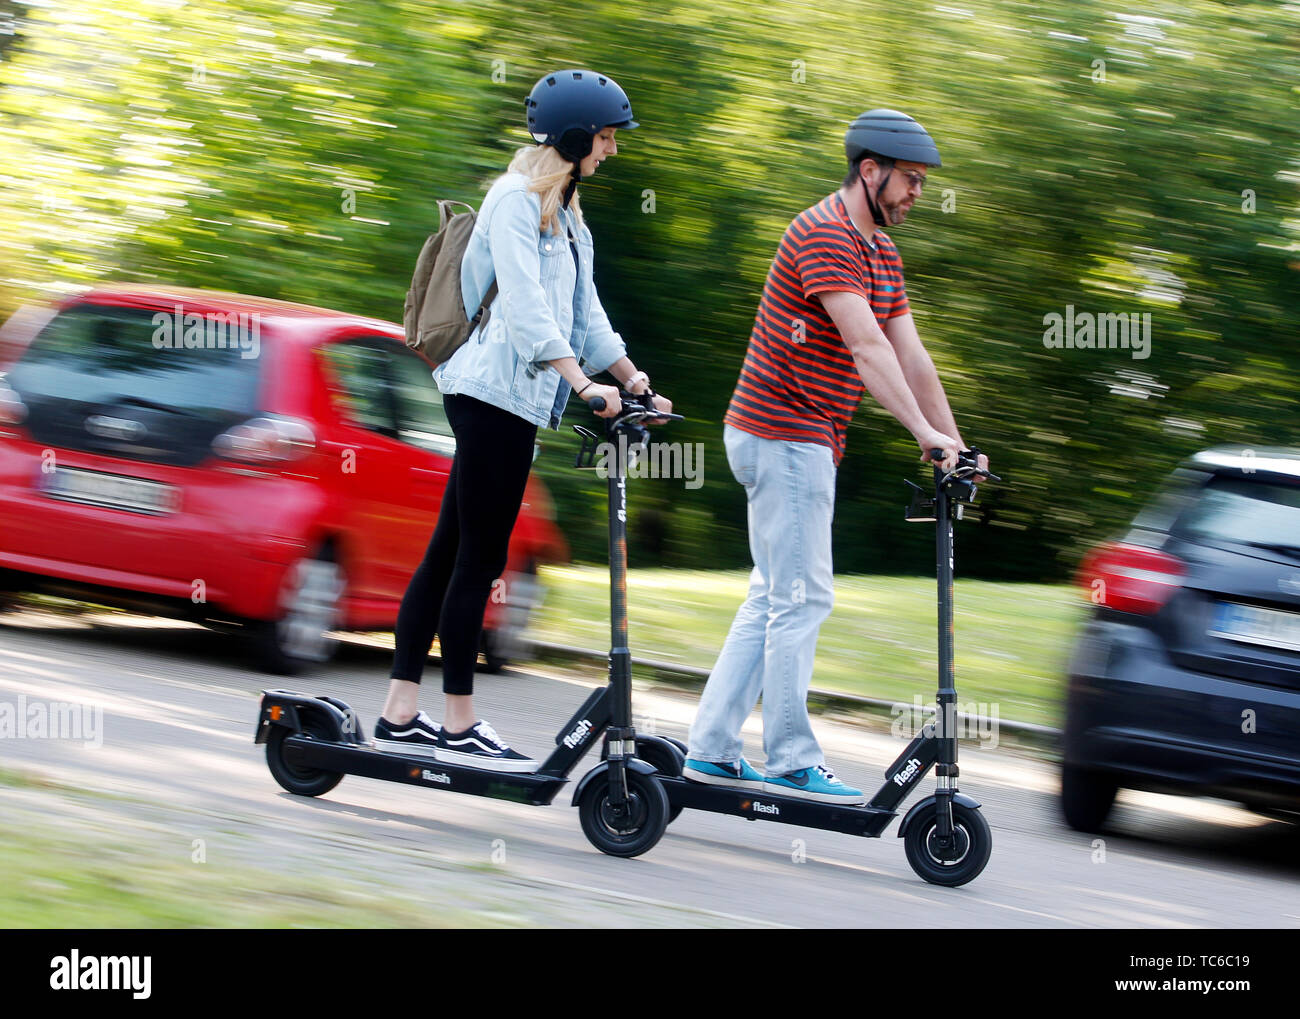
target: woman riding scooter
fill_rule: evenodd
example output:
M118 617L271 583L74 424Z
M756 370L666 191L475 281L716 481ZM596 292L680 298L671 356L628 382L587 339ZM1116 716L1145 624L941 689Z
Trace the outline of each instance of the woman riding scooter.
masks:
M461 266L464 306L476 309L495 278L498 288L486 322L434 374L458 446L431 542L404 595L395 630L396 647L389 693L374 733L377 748L501 772L530 772L538 763L512 749L474 712L472 690L483 615L492 585L505 569L509 539L522 501L539 425L558 428L570 391L589 401L603 397L602 417L616 416L622 409L618 388L594 382L586 373L610 372L631 394L644 394L650 381L627 356L623 341L611 326L593 285L593 242L579 206L578 184L617 151L616 130L637 127L626 94L612 79L588 70L563 70L541 78L526 100L528 131L539 144L519 150L486 195ZM436 632L441 644L445 714L441 727L418 707L419 683ZM655 407L670 412L671 401L655 396Z

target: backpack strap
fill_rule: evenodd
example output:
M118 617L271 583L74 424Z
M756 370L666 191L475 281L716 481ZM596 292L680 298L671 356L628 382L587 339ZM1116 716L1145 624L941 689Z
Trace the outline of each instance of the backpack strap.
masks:
M438 232L442 231L446 226L449 219L456 214L452 207L457 207L473 215L477 215L477 211L467 203L456 200L442 199L437 202L439 213L439 223ZM485 326L489 315L489 307L499 292L495 278L490 285L478 309L470 319L470 323Z
M451 207L456 206L472 214L475 214L475 209L466 203L455 200L444 200L437 201L439 212L439 224L438 231L443 230L451 216L457 214L450 211Z
M485 327L490 313L489 307L497 295L498 291L497 283L494 279L484 297L477 312L470 320L473 323L477 323Z

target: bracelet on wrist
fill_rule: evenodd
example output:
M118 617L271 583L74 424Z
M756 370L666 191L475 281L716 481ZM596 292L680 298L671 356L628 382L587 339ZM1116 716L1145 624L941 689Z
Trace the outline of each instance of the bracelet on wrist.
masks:
M582 393L589 387L594 384L594 380L589 379L586 385L576 392L580 397Z

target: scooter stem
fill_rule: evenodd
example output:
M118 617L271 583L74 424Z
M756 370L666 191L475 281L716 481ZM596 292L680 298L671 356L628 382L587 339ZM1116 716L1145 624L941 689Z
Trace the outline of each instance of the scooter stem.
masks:
M612 710L611 724L615 727L631 726L631 692L630 651L628 645L627 614L626 482L628 445L625 437L612 428L607 434L615 453L610 459L613 465L608 478L608 491L611 643L610 660L610 680L615 689Z
M608 763L611 807L618 813L628 809L629 795L626 762L635 756L635 733L632 724L630 651L627 634L627 608L626 487L628 444L626 436L620 428L607 424L607 440L613 448L613 456L606 459L613 464L608 479L611 647L609 656L610 706L610 721L604 738Z
M949 848L953 834L952 799L959 771L957 763L956 704L954 649L953 563L954 541L950 494L943 482L943 471L935 467L935 493L938 624L938 688L936 698L936 733L938 756L935 769L936 781L936 836L941 849Z
M942 741L937 774L942 776L946 773L942 766L956 764L955 709L956 699L954 657L954 603L953 599L954 539L951 504L948 491L940 483L942 472L936 468L936 540L938 627L938 676L937 705L939 713L936 723L937 735Z

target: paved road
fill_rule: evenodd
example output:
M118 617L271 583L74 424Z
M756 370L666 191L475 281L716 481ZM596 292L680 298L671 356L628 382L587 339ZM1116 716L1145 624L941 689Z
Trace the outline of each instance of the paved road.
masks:
M0 766L53 779L51 787L0 785L3 807L53 822L110 831L181 859L199 837L213 865L229 858L270 873L364 882L373 891L429 902L428 924L472 915L503 922L557 925L925 927L1300 927L1300 839L1294 826L1265 821L1218 802L1125 794L1103 846L1066 828L1055 813L1051 764L1005 748L963 750L961 787L982 803L995 835L991 863L978 881L955 891L925 884L909 869L894 827L876 841L687 811L652 852L633 861L605 857L587 844L565 792L549 808L535 808L350 777L317 800L290 796L274 783L252 738L260 689L279 685L343 698L372 726L386 688L386 655L353 646L315 676L286 681L256 673L234 641L196 628L145 617L69 617L29 612L0 616L0 705L41 700L102 705L103 746L30 738L0 740ZM598 675L586 680L528 672L479 679L479 709L514 746L540 757ZM817 726L830 760L849 783L874 789L900 745L886 733L846 719L821 718ZM665 689L637 687L636 712L665 734L683 737L695 708L691 696ZM750 720L750 758L761 757L758 716ZM86 797L64 791L68 785L114 795ZM433 686L426 706L436 718L439 698Z

